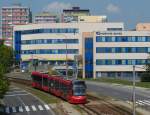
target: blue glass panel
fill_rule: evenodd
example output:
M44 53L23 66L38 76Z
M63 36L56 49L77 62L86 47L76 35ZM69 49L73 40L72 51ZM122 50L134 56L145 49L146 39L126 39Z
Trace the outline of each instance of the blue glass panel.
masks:
M85 49L85 55L84 53L85 57L85 76L86 78L93 77L93 38L86 38L85 41L85 47L84 45Z
M23 34L32 34L45 33L78 33L79 31L79 29L75 28L65 28L59 29L61 28L57 28L51 29L53 28L49 29L39 29L29 30L25 30L20 33Z
M75 44L79 43L79 40L77 39L39 39L35 40L23 40L21 41L23 45L28 44L67 44L65 43L71 44Z
M15 36L14 37L15 41L14 44L15 42L14 46L15 52L15 57L17 61L20 61L21 57L20 52L21 54L21 31L15 31Z
M96 42L150 42L150 36L96 36Z

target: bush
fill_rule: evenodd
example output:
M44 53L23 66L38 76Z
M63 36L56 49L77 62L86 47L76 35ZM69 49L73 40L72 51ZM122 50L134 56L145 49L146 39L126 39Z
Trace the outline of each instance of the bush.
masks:
M5 93L8 89L9 88L9 84L8 80L4 77L4 71L2 65L0 65L0 98L2 98Z
M141 82L150 82L150 73L143 73L141 77Z

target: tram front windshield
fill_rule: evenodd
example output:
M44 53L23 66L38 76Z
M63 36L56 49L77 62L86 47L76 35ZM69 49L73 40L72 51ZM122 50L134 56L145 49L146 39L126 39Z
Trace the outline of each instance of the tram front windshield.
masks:
M73 92L75 96L82 96L86 95L86 86L84 81L74 81L73 86Z

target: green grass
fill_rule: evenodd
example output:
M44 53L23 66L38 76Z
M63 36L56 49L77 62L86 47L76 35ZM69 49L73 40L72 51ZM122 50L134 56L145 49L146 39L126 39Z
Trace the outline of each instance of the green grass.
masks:
M132 85L133 84L132 81L125 80L114 78L108 78L104 77L106 78L103 77L101 78L93 79L89 79L85 78L87 79L81 79L84 80L91 81L100 82L109 83L113 83L125 85ZM149 88L150 88L150 82L136 82L136 86L140 87Z
M35 95L46 103L49 104L55 103L59 103L60 101L60 99L48 93L41 91L37 89L32 88L31 90L30 88L30 92Z

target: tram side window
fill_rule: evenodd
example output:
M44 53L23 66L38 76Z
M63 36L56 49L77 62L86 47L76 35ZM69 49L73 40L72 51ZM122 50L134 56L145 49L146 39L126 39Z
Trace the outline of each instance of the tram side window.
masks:
M37 75L36 79L39 84L42 84L42 77L38 76Z
M32 76L32 80L35 82L37 82L37 76L33 75Z
M32 76L33 81L38 83L41 84L42 80L40 76Z
M64 93L64 84L62 82L61 87L61 89Z
M56 80L55 83L55 88L58 89L59 89L59 81Z
M35 81L35 76L33 75L31 76L33 81L35 82L36 80Z
M43 78L43 84L44 86L48 86L48 79L47 78Z
M63 91L65 94L68 93L68 86L64 84L63 85Z
M63 90L63 85L60 81L59 83L59 88L62 92Z

